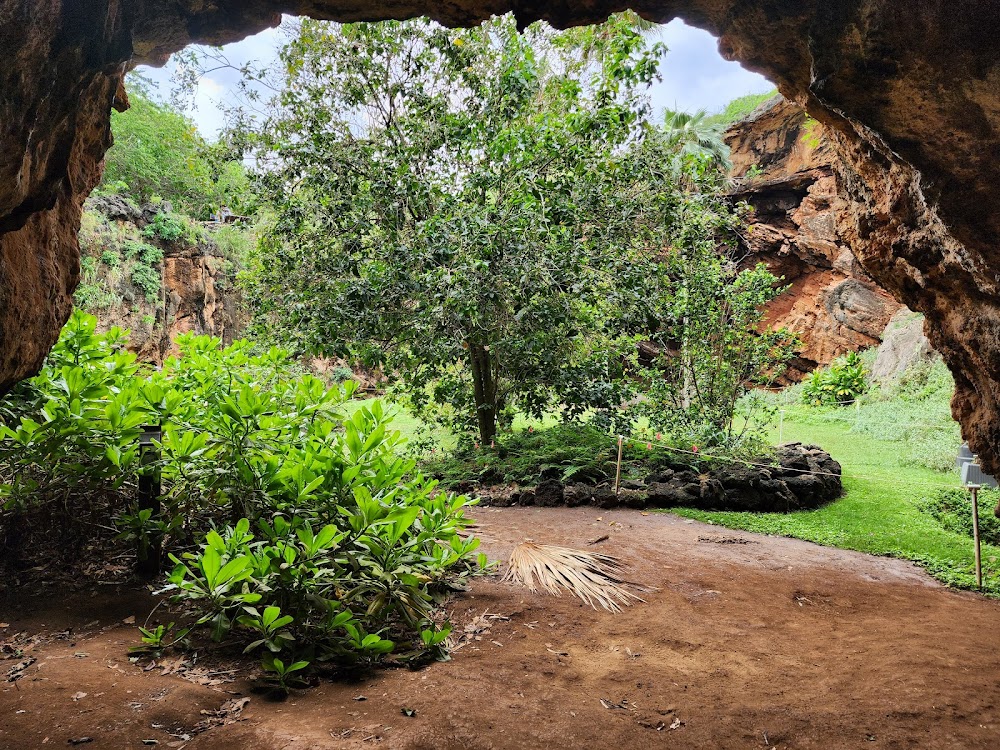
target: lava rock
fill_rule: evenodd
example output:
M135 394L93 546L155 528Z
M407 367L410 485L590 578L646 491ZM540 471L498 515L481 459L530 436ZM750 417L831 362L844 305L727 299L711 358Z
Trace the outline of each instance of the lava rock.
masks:
M563 504L564 500L564 488L562 483L553 479L543 481L534 489L534 504L541 507L555 507Z

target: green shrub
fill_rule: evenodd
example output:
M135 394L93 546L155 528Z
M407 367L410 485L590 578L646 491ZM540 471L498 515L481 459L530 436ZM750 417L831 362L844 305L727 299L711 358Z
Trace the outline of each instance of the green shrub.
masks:
M918 500L919 509L935 518L945 529L972 538L973 534L972 504L970 492L965 489L956 488L936 490L933 494ZM993 510L1000 498L1000 491L983 489L979 493L979 513L980 535L984 543L1000 547L1000 520L994 516Z
M148 265L154 265L163 260L163 251L157 247L145 242L134 240L126 240L122 245L122 253L126 259L136 259Z
M102 263L110 268L117 268L121 262L121 258L115 250L107 249L101 253L101 263Z
M354 377L354 373L349 367L343 366L336 366L331 372L331 378L336 382L341 382L352 379Z
M120 329L97 335L95 319L76 310L39 376L17 388L4 404L0 441L0 525L7 550L22 548L33 535L60 534L60 547L82 547L113 520L123 538L146 549L157 539L174 551L170 589L218 639L238 640L250 650L265 650L264 666L280 677L299 661L374 660L392 651L399 660L438 654L446 632L431 624L433 594L472 572L470 559L478 541L461 537L467 499L441 493L398 454L400 439L379 403L363 407L346 420L339 409L356 387L352 381L331 389L312 375L299 375L287 352L276 349L257 354L246 341L220 350L218 338L178 336L179 357L166 359L160 371L144 371L132 355L121 351L125 338ZM143 470L159 470L163 484L161 516L136 508L139 433L146 422L163 425L160 460Z
M130 276L131 283L143 292L146 300L151 303L155 302L159 299L162 283L161 273L156 269L141 263L137 263L132 269Z
M152 222L143 229L142 235L149 238L157 238L167 242L176 242L186 235L188 231L188 226L180 215L160 212L156 214Z
M814 406L827 405L844 405L851 404L868 389L865 367L858 354L850 352L836 360L827 368L814 371L804 383L802 394L803 403Z

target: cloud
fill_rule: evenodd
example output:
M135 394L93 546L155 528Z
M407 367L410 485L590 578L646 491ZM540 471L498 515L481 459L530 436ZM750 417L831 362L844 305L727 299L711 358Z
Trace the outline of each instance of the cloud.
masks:
M662 81L652 87L650 93L654 108L658 113L665 108L692 111L703 109L709 112L719 112L730 100L749 93L762 93L773 89L774 85L763 76L743 69L738 63L727 61L718 53L717 40L707 32L688 26L679 20L675 20L663 27L661 39L669 47L661 62Z

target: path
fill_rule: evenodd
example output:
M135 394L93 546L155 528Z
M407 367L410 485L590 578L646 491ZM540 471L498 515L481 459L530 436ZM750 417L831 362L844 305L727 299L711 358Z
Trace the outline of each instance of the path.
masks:
M253 695L239 722L213 728L186 742L176 737L233 696L221 690L246 690L241 682L208 687L129 664L125 649L135 641L133 628L115 623L149 603L145 594L35 603L35 615L18 614L19 603L3 603L0 641L17 630L55 632L75 626L65 640L49 640L26 652L38 659L15 685L0 682L0 749L66 747L68 738L94 737L85 748L141 748L143 739L157 739L160 747L308 750L315 748L404 748L408 750L610 748L1000 748L1000 603L943 588L909 563L703 525L667 515L589 509L477 509L485 552L504 558L513 544L525 539L581 547L606 533L611 538L591 548L621 556L633 567L634 577L659 587L641 603L618 615L594 611L573 598L537 595L487 579L453 603L453 619L461 627L487 612L511 619L478 619L491 627L457 651L453 660L420 671L386 670L354 683L326 683L275 704ZM0 661L3 673L16 662Z

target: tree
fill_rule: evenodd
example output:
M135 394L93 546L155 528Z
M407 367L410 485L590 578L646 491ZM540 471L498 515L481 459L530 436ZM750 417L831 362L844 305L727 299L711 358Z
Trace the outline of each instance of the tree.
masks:
M703 109L693 113L679 111L665 110L663 130L667 142L674 153L679 156L694 155L706 157L723 171L730 168L729 149L722 137L724 127L721 123L715 122Z
M515 407L534 415L559 405L571 416L589 408L610 409L620 404L628 387L621 377L635 322L645 326L650 284L657 274L655 256L641 227L649 174L633 174L632 151L647 133L645 88L655 76L662 45L648 41L626 18L612 19L607 27L564 33L537 24L520 34L508 15L471 30L449 31L427 20L342 26L306 21L282 54L285 82L272 114L257 130L256 145L262 189L271 199L274 219L262 239L247 281L259 329L313 351L362 355L398 373L414 406L425 412L433 405L488 443ZM677 185L657 185L658 194L677 193Z
M769 385L784 371L799 343L797 337L785 329L772 329L765 324L766 305L788 288L762 264L745 267L737 240L745 206L732 207L723 189L725 179L709 155L695 151L686 154L669 132L646 140L635 157L638 168L680 170L674 180L689 187L678 195L678 203L659 215L664 224L658 233L671 241L659 258L658 292L650 312L652 319L646 352L652 355L644 370L648 387L641 408L653 427L669 432L676 439L737 450L747 448L751 453L760 448L763 420L747 420L736 429L737 405L752 388Z
M151 97L140 79L129 78L129 94L130 108L122 113L112 112L112 128L114 144L105 157L105 168L101 190L124 193L139 203L149 202L155 195L171 202L176 209L190 215L208 217L220 204L236 205L247 186L245 170L240 162L232 159L220 148L206 142L198 132L193 122L173 106L156 101Z

